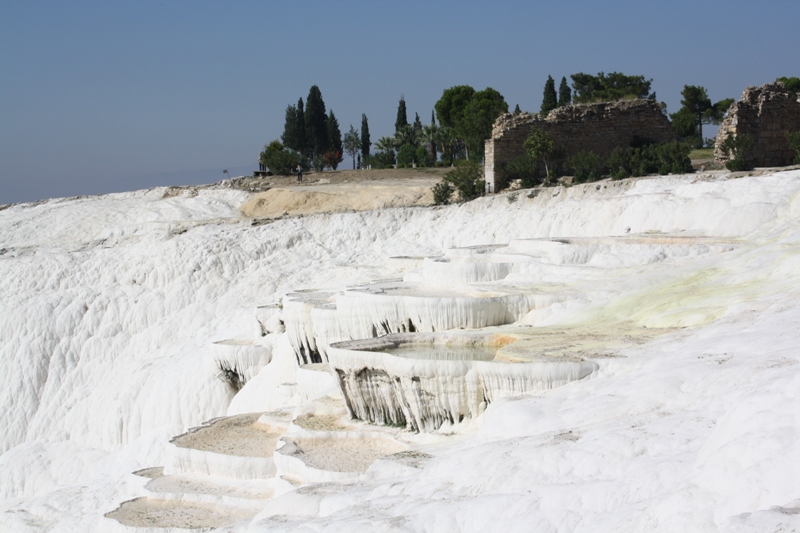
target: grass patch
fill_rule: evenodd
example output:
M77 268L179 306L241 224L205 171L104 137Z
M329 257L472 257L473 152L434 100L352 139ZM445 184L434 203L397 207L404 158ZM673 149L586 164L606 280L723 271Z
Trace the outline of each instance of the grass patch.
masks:
M714 148L704 148L702 149L694 149L690 152L689 157L691 160L708 159L714 159Z

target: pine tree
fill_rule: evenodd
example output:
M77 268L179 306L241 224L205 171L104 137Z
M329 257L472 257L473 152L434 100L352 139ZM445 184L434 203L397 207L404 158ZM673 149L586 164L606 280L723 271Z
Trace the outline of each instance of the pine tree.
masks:
M302 154L307 154L308 150L308 145L306 131L304 106L302 98L300 98L296 107L295 124L295 149Z
M328 151L328 141L327 118L325 110L325 105L318 87L315 84L310 90L306 101L305 116L305 121L308 144L309 151L313 157L318 157Z
M365 114L362 114L362 119L360 135L361 145L361 151L362 159L366 165L366 163L370 154L370 147L371 145L369 129L367 117Z
M557 96L555 88L555 84L552 76L548 76L544 89L543 96L543 100L541 105L540 114L545 117L552 110L558 107Z
M291 105L286 108L284 131L281 137L282 142L284 146L293 150L297 150L296 121L297 110L295 106Z
M401 95L398 107L397 116L395 126L395 134L399 131L404 127L409 125L407 119L406 104L403 96Z
M558 95L558 107L561 107L572 104L572 99L571 90L567 83L566 77L562 77L559 88Z
M328 113L327 124L327 142L328 148L327 152L331 155L327 158L331 167L336 170L338 163L342 161L343 157L343 146L342 137L338 122L332 110Z
M521 114L521 110L518 104L517 103L513 112L514 115L518 115Z

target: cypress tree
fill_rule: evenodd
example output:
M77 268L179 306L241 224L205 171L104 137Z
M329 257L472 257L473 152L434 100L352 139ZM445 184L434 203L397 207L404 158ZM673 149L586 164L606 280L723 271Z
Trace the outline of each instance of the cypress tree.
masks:
M521 110L518 104L517 103L513 112L514 115L519 115L521 112Z
M306 101L305 116L306 131L309 150L314 157L320 156L325 153L328 149L327 114L326 116L325 105L318 87L315 84L310 90Z
M571 90L567 83L566 77L562 77L559 88L558 93L558 107L561 107L572 104L572 99Z
M295 106L289 105L286 110L285 119L284 131L281 137L284 146L297 151L296 120L297 110Z
M369 129L367 117L365 114L362 114L361 131L360 130L361 148L362 159L366 165L366 163L370 154L370 147L371 145Z
M334 170L336 170L339 164L343 159L343 145L341 133L338 122L332 110L328 113L327 124L327 139L328 149L326 158L330 167Z
M397 116L395 126L395 134L399 131L404 127L409 125L407 119L406 104L403 96L401 95L398 107Z
M433 110L432 109L431 120L431 125L436 125L435 115L435 111Z
M343 143L338 121L335 116L332 110L328 114L327 125L328 143L329 151L336 152L343 155Z
M415 121L413 125L413 130L418 136L422 129L422 124L419 116L418 113L415 113Z
M552 76L548 76L544 89L543 99L540 111L541 116L545 116L552 110L558 107L557 96L555 88L555 84Z
M296 114L295 118L296 122L295 131L295 136L296 150L302 154L307 155L308 149L308 145L306 131L304 106L302 98L300 98L296 107Z

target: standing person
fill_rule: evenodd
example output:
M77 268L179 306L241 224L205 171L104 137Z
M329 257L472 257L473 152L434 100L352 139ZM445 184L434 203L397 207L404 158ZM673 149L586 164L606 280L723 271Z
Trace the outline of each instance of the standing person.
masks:
M296 168L297 176L297 180L298 182L302 182L302 176L303 170L300 164L298 164Z

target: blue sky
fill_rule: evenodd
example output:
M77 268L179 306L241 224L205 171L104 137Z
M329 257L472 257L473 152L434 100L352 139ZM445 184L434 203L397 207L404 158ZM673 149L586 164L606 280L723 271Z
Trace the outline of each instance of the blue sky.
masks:
M133 190L152 186L217 182L226 168L234 175L252 172L263 145L281 136L286 106L306 97L311 84L319 85L327 107L335 113L344 132L366 112L373 140L392 133L398 99L404 94L411 118L416 111L427 124L434 104L448 86L468 84L479 90L490 86L502 93L511 108L538 111L548 73L556 79L578 72L619 71L653 78L653 88L672 113L680 107L680 92L684 84L703 85L713 100L740 96L746 86L763 84L781 76L800 76L800 49L797 44L800 4L797 0L731 1L596 1L398 2L358 1L327 2L283 1L75 1L31 2L0 0L0 204L54 197Z

